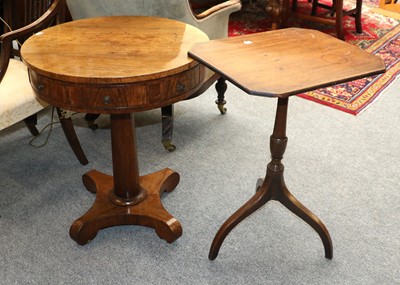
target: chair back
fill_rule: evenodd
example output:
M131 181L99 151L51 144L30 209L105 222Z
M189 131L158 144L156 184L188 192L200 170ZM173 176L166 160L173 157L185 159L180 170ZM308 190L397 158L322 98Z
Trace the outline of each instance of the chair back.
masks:
M182 21L190 24L195 22L195 17L191 10L189 0L111 0L67 0L67 6L74 20L78 19L102 16L154 16L168 18Z
M189 0L66 0L67 5L73 20L103 16L150 16L167 18L183 22L196 27L205 32L211 40L228 36L228 23L230 14L241 9L241 4L240 0L228 0L210 8L198 15L193 11Z
M3 0L4 10L4 19L9 26L14 30L25 26L31 23L35 20L39 18L50 6L54 0L29 0L31 1L23 0L16 0L12 1L8 0ZM10 31L7 26L4 31L5 32Z
M66 9L65 0L2 0L3 8L3 28L4 34L0 36L0 43L1 47L0 52L1 59L0 64L0 83L8 67L8 62L10 58L20 57L20 48L26 39L35 33L45 28L65 21Z
M45 13L56 0L2 0L3 4L3 19L5 23L3 23L3 29L4 33L19 29L27 26L32 23ZM22 44L29 36L25 36L25 40L23 37L17 40Z

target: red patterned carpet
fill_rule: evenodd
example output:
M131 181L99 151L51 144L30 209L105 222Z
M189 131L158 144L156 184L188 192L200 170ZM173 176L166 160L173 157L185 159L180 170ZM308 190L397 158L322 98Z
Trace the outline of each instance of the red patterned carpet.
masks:
M344 25L345 33L345 41L360 47L383 58L386 64L387 70L385 74L354 81L298 95L302 98L306 99L355 115L359 114L369 106L382 92L400 73L400 20L386 17L372 11L369 7L376 7L376 0L363 1L363 14L362 21L363 33L358 35L355 31L354 19L346 16ZM251 2L244 3L241 11L231 15L229 26L229 36L235 36L239 35L265 31L270 29L271 22L269 17L265 11L266 4L266 0L254 0ZM299 22L291 18L289 21L289 26L318 29L328 34L335 36L335 30L333 26L303 21ZM298 11L301 13L310 13L311 5L307 0L298 0ZM352 7L351 2L347 2L345 6Z

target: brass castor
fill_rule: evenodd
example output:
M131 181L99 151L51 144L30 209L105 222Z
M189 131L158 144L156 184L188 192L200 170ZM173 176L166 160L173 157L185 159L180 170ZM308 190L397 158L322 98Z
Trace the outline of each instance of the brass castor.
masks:
M94 130L98 129L98 125L93 121L87 121L88 125L88 128L92 129L90 130Z
M162 144L163 144L165 149L169 152L171 152L175 151L176 147L174 144L172 144L170 140L162 140Z
M221 114L226 114L227 110L224 106L225 104L226 103L220 104L217 103L218 108Z
M89 128L92 130L96 130L98 127L98 126L95 122L95 120L101 115L99 114L92 114L88 113L85 115L85 119L87 123Z

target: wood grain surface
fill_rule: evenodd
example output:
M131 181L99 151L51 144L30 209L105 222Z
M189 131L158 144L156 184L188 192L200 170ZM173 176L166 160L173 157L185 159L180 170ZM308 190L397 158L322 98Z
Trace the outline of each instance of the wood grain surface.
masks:
M152 17L106 17L85 19L70 22L50 28L33 36L25 42L21 50L23 59L29 68L43 75L50 74L50 77L71 82L98 83L121 83L147 80L178 73L192 67L198 63L187 57L187 51L195 42L208 41L207 35L198 29L186 24L177 21Z
M291 28L217 40L213 40L207 43L198 43L189 51L189 55L216 72L222 75L249 94L276 97L285 97L355 79L383 72L385 68L383 61L378 57L368 53L355 46L349 44L318 31L306 29Z

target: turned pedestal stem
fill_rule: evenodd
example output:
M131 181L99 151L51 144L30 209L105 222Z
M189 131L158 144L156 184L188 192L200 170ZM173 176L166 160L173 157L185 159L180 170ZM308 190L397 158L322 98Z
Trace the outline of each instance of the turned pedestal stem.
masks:
M112 153L113 165L113 173L114 181L113 202L122 205L130 205L135 204L143 200L145 196L145 191L140 185L137 154L135 125L133 114L110 114L111 122Z

